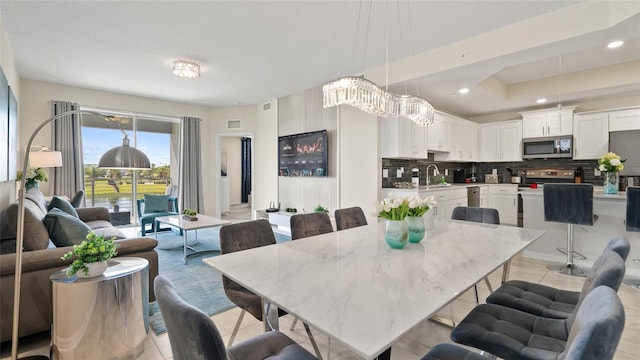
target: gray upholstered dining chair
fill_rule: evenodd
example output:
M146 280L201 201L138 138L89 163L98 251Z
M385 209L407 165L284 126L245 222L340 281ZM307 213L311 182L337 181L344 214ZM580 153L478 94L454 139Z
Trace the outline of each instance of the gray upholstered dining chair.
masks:
M336 223L337 232L338 231L355 227L364 226L368 224L364 213L361 207L351 207L349 208L339 209L334 212Z
M614 290L606 286L601 286L594 289L586 298L573 318L564 321L571 322L567 328L558 327L562 321L557 319L547 319L550 324L543 321L536 323L534 327L548 328L550 337L530 337L530 342L528 346L522 346L519 350L501 351L497 354L486 350L506 360L515 359L525 359L529 360L548 359L612 360L619 342L625 321L625 315L622 303ZM484 360L489 358L449 344L442 344L435 347L421 359L423 360ZM495 344L494 349L501 348L510 348L505 341L513 341L498 334L490 334L485 339L488 344ZM563 337L565 341L553 338L559 334L551 334L554 330L567 335ZM529 332L525 330L519 334L525 339ZM504 328L509 327L506 323Z
M588 271L579 267L573 262L574 256L578 256L583 259L586 258L574 250L574 225L586 225L590 226L594 224L593 203L593 185L589 184L552 184L545 184L543 189L544 211L544 220L550 222L557 222L567 224L567 249L558 248L559 251L567 254L567 260L565 264L558 264L548 265L547 268L553 271L569 275L578 276L587 276Z
M626 231L635 232L640 232L640 186L626 187L626 212L625 227ZM624 283L640 290L640 278L630 276L623 279Z
M277 244L270 223L265 219L260 219L221 226L220 231L220 244L221 254L225 254L269 245ZM248 312L258 320L263 322L263 307L262 298L225 276L222 276L223 287L228 298L242 310L235 325L227 346L232 345L242 322L246 312ZM308 325L304 324L305 329L317 355L321 357L319 350ZM282 316L288 314L284 311L278 308L278 316Z
M333 232L333 227L327 213L323 212L318 212L314 213L310 213L293 215L290 220L291 234L291 239L294 240L326 233Z
M270 331L226 349L219 331L211 319L205 313L184 301L175 290L170 281L165 277L161 275L154 279L154 289L160 310L166 326L172 352L173 359L180 360L216 360L239 359L274 359L311 360L316 358L287 336L277 331Z
M499 213L497 209L489 208L465 207L460 206L455 208L452 213L451 219L456 220L460 220L476 222L500 225L500 220Z
M567 319L558 319L539 316L496 304L482 304L475 307L451 332L451 339L456 342L477 348L504 359L561 359L565 358L588 359L605 359L603 351L612 356L624 324L624 313L614 290L606 285L590 289L581 300ZM612 277L623 278L625 267L624 262L617 253L608 250L603 258L603 272ZM601 318L608 330L590 329L590 319ZM573 351L585 351L587 357L574 357L568 354ZM577 348L572 350L572 342ZM591 335L590 331L599 332ZM615 332L619 333L611 338ZM583 329L586 333L580 333Z
M453 220L458 220L475 222L499 225L500 223L499 213L497 209L492 208L460 207L454 207L451 218ZM474 284L474 288L476 301L477 305L479 302L479 298L477 284ZM484 280L488 288L490 293L493 292L493 288L486 276ZM503 270L505 275L502 277L505 277L510 265L510 260L504 265Z
M487 303L501 305L516 309L540 316L554 318L567 318L573 311L581 298L593 287L603 285L608 286L617 291L621 284L622 278L616 274L611 275L603 272L603 262L606 253L610 251L617 253L625 262L630 251L630 242L623 237L617 237L609 241L600 257L594 263L580 292L563 290L539 284L516 280L508 281L486 298Z

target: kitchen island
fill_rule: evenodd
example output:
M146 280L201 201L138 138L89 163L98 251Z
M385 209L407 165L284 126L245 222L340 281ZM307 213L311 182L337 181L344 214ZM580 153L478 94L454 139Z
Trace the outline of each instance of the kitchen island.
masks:
M602 252L609 240L616 236L624 236L631 242L631 251L626 263L626 275L640 276L640 261L635 259L640 259L640 232L626 232L625 227L626 205L626 192L620 192L614 195L603 194L602 187L594 187L594 197L593 212L599 217L593 226L574 225L574 247L575 251L585 256L585 261L575 256L574 261L579 267L590 268L595 260ZM566 262L566 255L558 251L557 248L566 248L567 242L567 223L544 222L543 189L519 189L523 200L523 224L525 228L543 229L547 232L524 251L524 256L564 263Z

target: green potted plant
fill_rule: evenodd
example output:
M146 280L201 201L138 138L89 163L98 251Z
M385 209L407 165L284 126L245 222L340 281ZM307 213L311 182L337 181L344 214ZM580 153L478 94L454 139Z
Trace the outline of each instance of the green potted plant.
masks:
M183 218L188 221L193 221L197 220L197 212L191 209L187 209L189 208L185 209L184 209L182 213L183 214Z
M314 210L314 212L321 212L328 213L329 211L329 210L321 205L317 205Z
M28 169L26 174L25 181L25 190L28 190L32 188L38 188L38 181L48 182L48 176L46 172L42 168L38 167L39 168L32 168ZM17 180L21 180L23 175L22 171L18 171L17 176Z
M89 278L99 276L106 270L108 260L117 255L117 249L119 245L114 243L115 237L106 241L102 235L97 235L92 231L87 234L86 239L80 245L74 245L73 250L66 253L61 259L65 260L76 257L67 271L68 276L76 275L82 278Z

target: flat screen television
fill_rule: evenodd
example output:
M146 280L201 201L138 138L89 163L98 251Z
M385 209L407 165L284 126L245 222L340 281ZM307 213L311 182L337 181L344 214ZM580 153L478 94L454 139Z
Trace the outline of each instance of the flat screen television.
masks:
M327 176L327 130L323 130L283 136L279 136L278 146L279 176L287 176L306 177L310 176L323 177Z

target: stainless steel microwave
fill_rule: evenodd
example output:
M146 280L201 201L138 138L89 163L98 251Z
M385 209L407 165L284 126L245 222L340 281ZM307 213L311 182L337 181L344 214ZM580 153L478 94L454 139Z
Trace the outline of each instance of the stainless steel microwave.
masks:
M523 139L523 159L552 158L572 158L573 154L573 135L567 135L565 136L542 137L536 138L527 138Z

